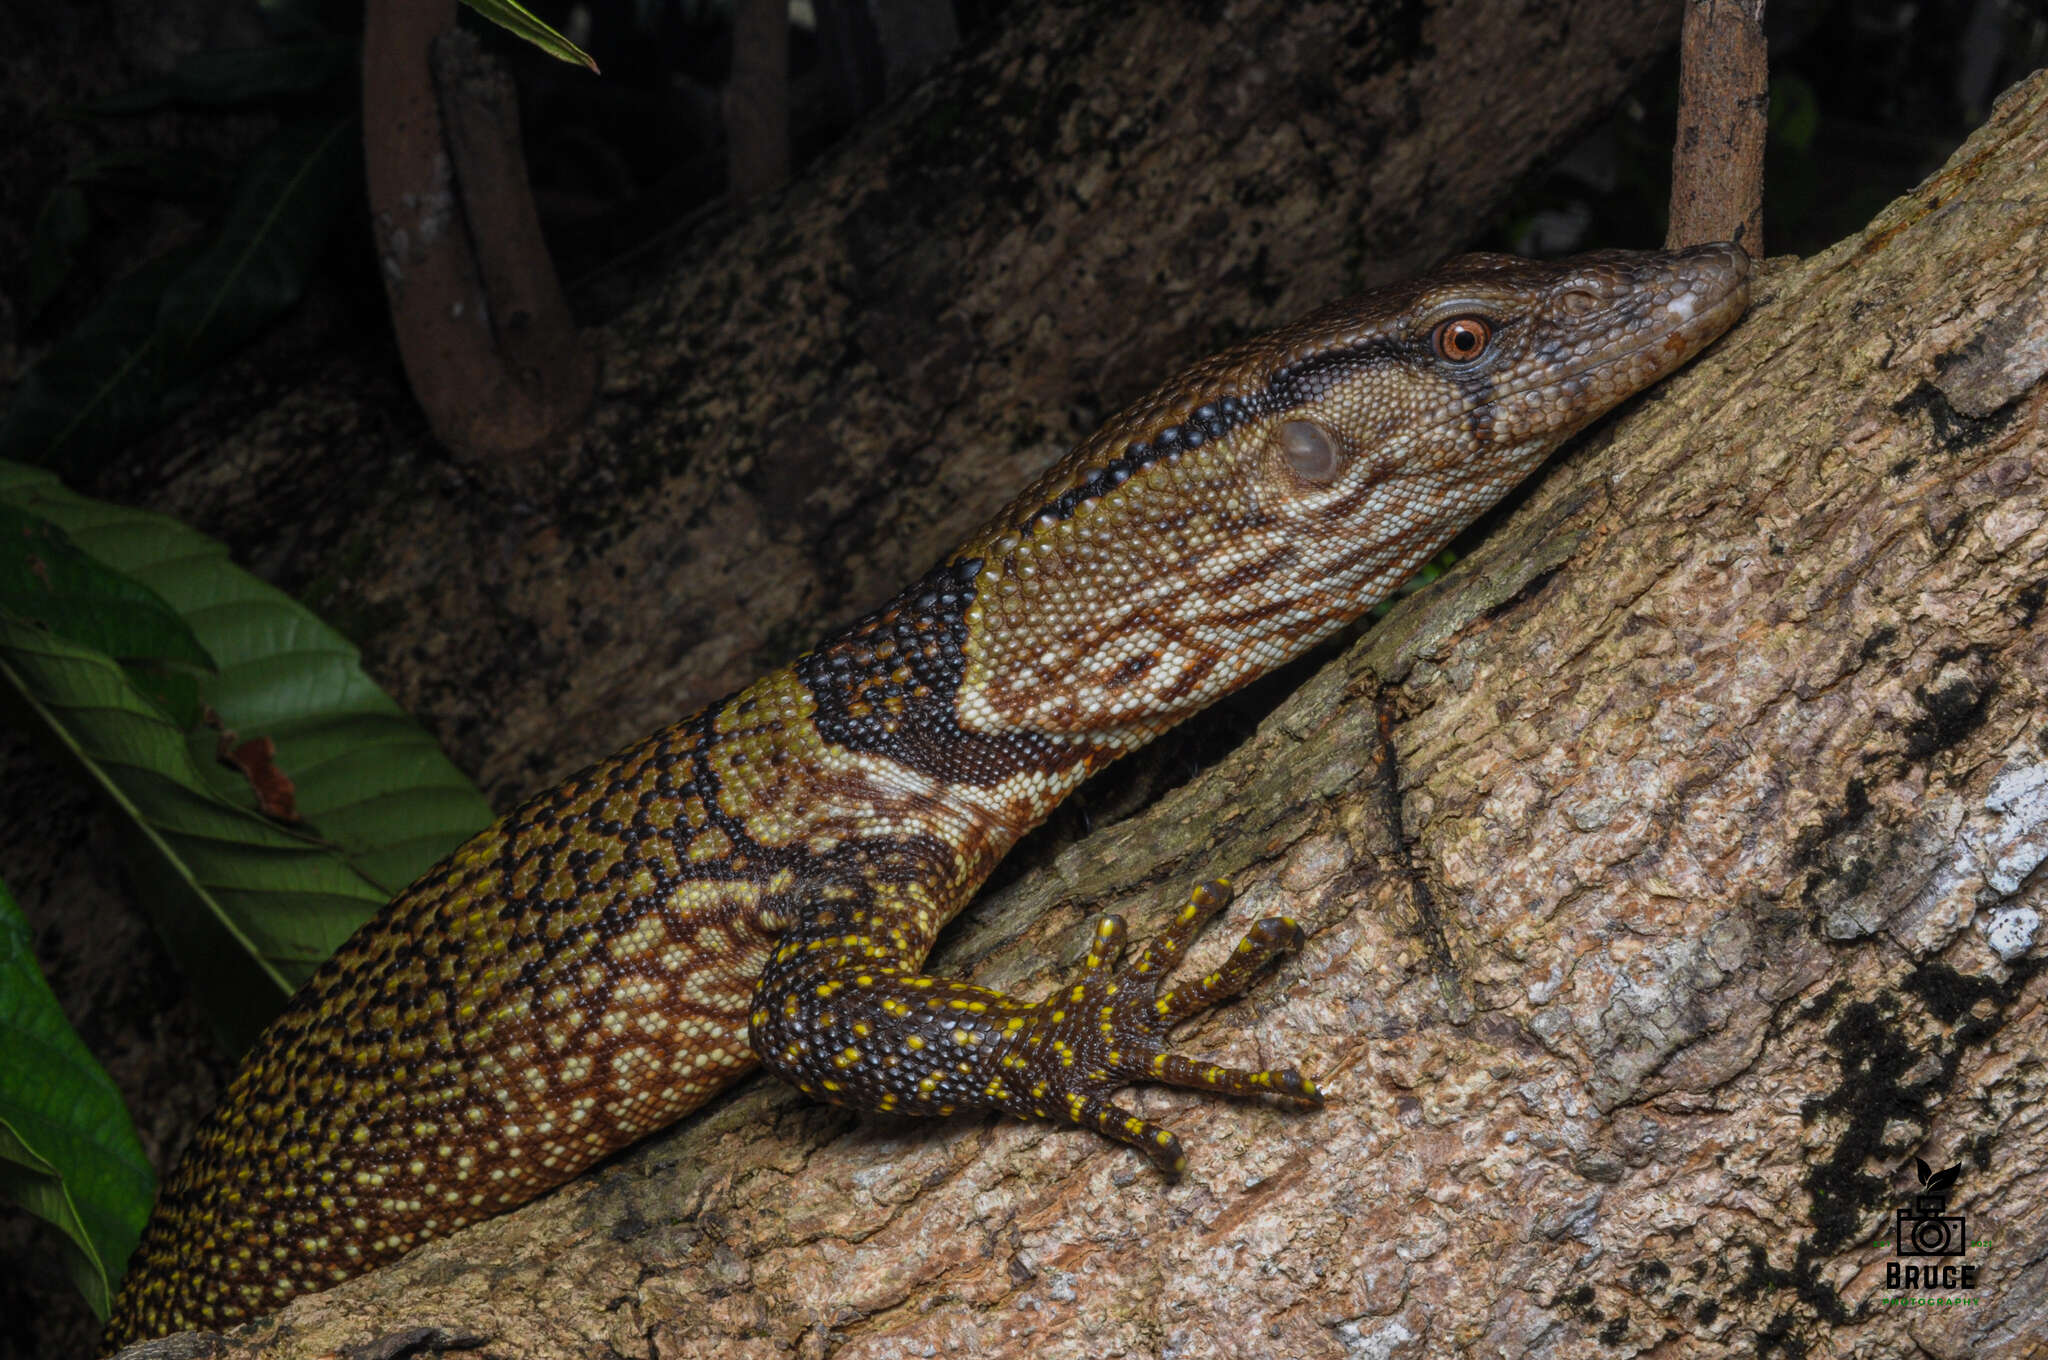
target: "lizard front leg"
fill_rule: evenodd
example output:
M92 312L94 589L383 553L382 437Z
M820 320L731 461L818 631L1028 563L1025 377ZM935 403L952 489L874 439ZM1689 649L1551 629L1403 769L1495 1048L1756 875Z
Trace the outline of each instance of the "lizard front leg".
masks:
M1115 915L1099 921L1080 978L1041 1001L1024 1001L993 989L930 976L870 935L843 930L839 920L786 940L762 976L751 1018L751 1044L769 1068L811 1096L856 1109L942 1116L966 1109L993 1108L1024 1118L1071 1121L1139 1149L1171 1178L1184 1171L1187 1159L1177 1136L1112 1101L1118 1087L1151 1082L1235 1096L1272 1095L1304 1110L1324 1103L1318 1087L1293 1067L1245 1071L1171 1051L1169 1033L1181 1022L1242 991L1263 967L1304 940L1299 925L1281 916L1258 920L1219 969L1179 986L1166 985L1173 967L1201 924L1229 902L1230 886L1221 879L1196 888L1171 925L1120 967L1126 927Z

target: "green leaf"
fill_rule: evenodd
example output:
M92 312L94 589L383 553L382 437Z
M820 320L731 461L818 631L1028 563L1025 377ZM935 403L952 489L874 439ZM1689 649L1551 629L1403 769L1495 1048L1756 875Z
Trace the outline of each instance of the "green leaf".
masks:
M351 70L357 45L353 41L317 40L267 47L203 52L184 58L166 79L90 103L86 111L100 115L122 115L148 112L173 104L226 107L264 101L283 95L304 94L318 89Z
M93 312L25 375L0 426L0 456L66 469L84 466L155 427L177 382L199 372L267 326L300 298L310 269L356 182L354 119L348 118L282 128L246 162L220 232L209 246L176 251L149 263L112 287Z
M91 230L91 212L83 191L74 183L65 183L50 193L39 212L30 248L28 290L23 307L22 325L31 324L69 276L77 251Z
M584 66L594 73L598 72L597 64L590 56L514 0L463 0L477 14L554 57L565 62Z
M151 867L138 878L163 890L151 906L179 961L196 980L229 970L229 992L256 990L257 997L217 995L221 978L199 988L224 1030L242 1039L357 925L442 856L492 820L488 805L428 736L362 673L354 647L288 596L233 565L224 546L167 517L78 497L38 470L0 461L0 500L59 524L79 549L108 567L146 581L184 620L219 669L205 684L209 703L240 742L267 738L275 744L274 768L290 781L299 822L283 825L264 815L249 778L219 763L213 729L184 730L166 719L111 659L27 625L1 620L0 657L14 670L6 679L116 804ZM247 957L239 965L219 957L228 940Z
M76 330L55 345L25 375L13 394L5 421L0 424L0 456L58 466L76 466L149 430L156 422L164 389L162 356L156 330L159 305L167 286L193 259L193 251L175 251L146 264L114 285Z
M204 721L207 708L201 693L202 674L189 667L149 659L121 660L122 670L132 685L180 728L189 731Z
M1415 574L1398 588L1394 596L1382 601L1370 610L1370 616L1375 622L1390 613L1402 599L1423 589L1447 573L1459 559L1459 554L1446 548L1438 556L1422 566Z
M210 670L213 663L187 624L159 595L131 576L111 570L78 549L59 526L12 505L0 502L0 609L120 660L174 661Z
M248 1038L357 922L385 900L380 888L353 871L333 848L217 797L196 762L185 731L143 695L112 659L21 621L0 616L0 680L26 718L110 799L138 861L136 879L159 927L224 1033Z
M269 325L300 299L311 267L348 202L355 180L356 120L351 117L283 127L257 150L244 167L233 201L216 239L164 292L159 317L159 341L174 373L189 374L205 369Z
M200 722L199 674L214 665L182 616L139 580L109 569L77 549L58 525L0 502L0 614L40 624L61 636L119 659L132 682L182 728Z
M155 1178L118 1090L70 1026L34 960L30 929L4 884L0 882L0 1048L8 1057L0 1066L0 1193L58 1228L63 1235L65 1260L73 1280L102 1320L109 1312L112 1289L139 1241L155 1192Z

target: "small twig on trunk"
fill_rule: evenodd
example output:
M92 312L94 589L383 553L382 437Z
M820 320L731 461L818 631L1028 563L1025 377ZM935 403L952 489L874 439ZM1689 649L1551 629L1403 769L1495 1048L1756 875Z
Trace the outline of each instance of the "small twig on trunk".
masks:
M1753 258L1762 256L1762 186L1768 102L1767 50L1762 25L1765 0L1687 0L1682 32L1680 96L1667 249L1727 239L1740 243Z

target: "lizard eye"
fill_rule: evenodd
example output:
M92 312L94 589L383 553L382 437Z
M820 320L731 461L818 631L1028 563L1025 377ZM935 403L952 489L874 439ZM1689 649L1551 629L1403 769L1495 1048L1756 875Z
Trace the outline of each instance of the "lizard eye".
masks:
M1486 352L1492 337L1492 329L1488 322L1476 315L1451 319L1438 324L1433 333L1433 346L1437 355L1445 360L1456 363L1466 363L1477 359Z
M1318 423L1306 420L1293 420L1281 425L1278 432L1278 442L1282 454L1292 472L1305 481L1317 484L1327 484L1337 476L1342 460L1337 443L1331 432Z

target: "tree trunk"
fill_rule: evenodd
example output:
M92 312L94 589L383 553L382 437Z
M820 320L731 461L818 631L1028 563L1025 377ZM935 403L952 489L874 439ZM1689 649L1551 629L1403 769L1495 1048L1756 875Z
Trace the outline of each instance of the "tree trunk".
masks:
M2048 75L2019 86L1942 172L1831 252L1767 272L1752 316L1716 350L1568 456L1485 545L1288 700L1241 750L1146 814L1092 837L977 908L938 966L1035 992L1068 973L1098 912L1123 911L1142 939L1201 877L1236 874L1241 898L1187 967L1211 962L1254 916L1284 909L1311 930L1310 947L1186 1042L1243 1066L1292 1057L1333 1085L1329 1109L1305 1115L1154 1091L1137 1108L1181 1132L1193 1164L1178 1186L1094 1135L977 1116L935 1123L849 1117L764 1081L569 1189L291 1309L255 1333L247 1354L310 1356L416 1326L489 1336L504 1354L1141 1356L2037 1355L2048 1326L2048 1034L2039 916L2048 901L2048 249ZM1963 1256L1898 1255L1899 1212L1963 1219ZM1961 1172L1944 1205L1916 1204L1915 1158ZM1972 1267L1935 1289L1888 1285L1890 1268Z

